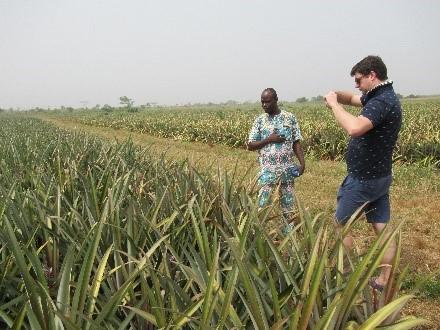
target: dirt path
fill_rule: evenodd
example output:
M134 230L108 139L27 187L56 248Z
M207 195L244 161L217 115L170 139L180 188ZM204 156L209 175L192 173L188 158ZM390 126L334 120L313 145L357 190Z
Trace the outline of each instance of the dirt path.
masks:
M406 221L402 234L403 241L401 265L408 264L412 272L423 275L429 274L439 268L440 262L440 249L437 237L440 237L440 193L432 188L432 180L440 180L440 174L433 177L426 177L421 176L408 179L408 169L403 167L395 169L395 179L391 193L392 212L394 221L402 220ZM256 153L224 146L176 141L116 129L89 126L44 116L43 119L61 128L82 131L110 140L122 141L130 138L137 144L148 147L153 153L160 154L164 153L168 159L178 160L189 159L198 168L217 170L217 165L223 170L231 171L235 168L238 174L248 173L244 179L251 182L256 174L258 167L256 161ZM307 160L307 169L304 175L295 183L298 197L309 207L314 211L322 212L331 221L334 211L336 190L345 173L345 167L343 163L328 161L315 161ZM440 298L433 299L421 297L411 301L405 311L429 319L434 325L429 329L440 329ZM357 238L358 244L362 245L371 238L372 233L363 221L359 221L354 234Z

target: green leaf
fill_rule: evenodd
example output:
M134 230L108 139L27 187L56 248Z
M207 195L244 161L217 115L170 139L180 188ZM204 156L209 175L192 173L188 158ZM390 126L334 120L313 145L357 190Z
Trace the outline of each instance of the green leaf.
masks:
M358 329L361 330L373 329L378 326L390 315L402 309L407 302L414 297L411 295L405 295L398 298L380 309L368 318Z
M155 326L158 326L156 322L156 317L150 313L149 313L138 308L133 307L129 306L123 306L131 310L141 317Z

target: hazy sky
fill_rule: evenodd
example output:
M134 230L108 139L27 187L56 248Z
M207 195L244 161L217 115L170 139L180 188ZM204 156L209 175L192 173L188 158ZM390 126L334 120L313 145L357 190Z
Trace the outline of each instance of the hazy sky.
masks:
M293 100L303 96L310 97L324 94L330 89L355 90L353 79L349 74L351 67L365 56L371 54L380 55L387 65L389 78L393 80L396 92L403 94L440 94L440 0L426 1L317 1L173 0L124 0L71 0L0 0L0 107L43 107L118 104L120 95L128 95L137 105L152 102L163 104L183 104L189 102L258 101L263 88L275 87L281 100Z

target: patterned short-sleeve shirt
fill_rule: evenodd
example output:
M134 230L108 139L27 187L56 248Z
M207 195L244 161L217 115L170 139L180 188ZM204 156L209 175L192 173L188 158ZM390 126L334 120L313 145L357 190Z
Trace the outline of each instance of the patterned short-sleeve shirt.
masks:
M261 167L259 180L260 184L274 183L280 178L282 182L291 181L296 175L297 167L294 162L294 158L293 143L302 139L301 132L295 116L289 112L282 110L278 115L271 116L266 113L259 115L254 122L248 138L248 142L254 142L263 140L273 133L277 133L286 137L285 143L269 143L259 150L259 163Z

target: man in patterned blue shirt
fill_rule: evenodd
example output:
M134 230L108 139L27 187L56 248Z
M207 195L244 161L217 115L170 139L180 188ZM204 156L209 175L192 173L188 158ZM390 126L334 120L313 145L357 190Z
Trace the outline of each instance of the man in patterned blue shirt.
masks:
M293 190L294 182L294 178L302 175L305 169L305 163L303 151L300 142L302 138L300 130L295 116L291 113L280 109L277 103L278 99L276 91L272 88L267 88L262 92L261 99L261 103L265 113L257 117L250 132L247 146L249 150L259 150L259 162L261 168L258 181L260 186L259 197L259 204L260 208L268 204L270 195L279 184L280 205L283 219L286 225L283 231L286 233L292 228L292 215L294 203L294 194ZM294 162L294 153L299 161L299 167Z
M351 137L345 156L348 174L340 186L337 197L336 220L338 227L342 227L353 214L360 208L365 205L364 211L368 222L372 224L373 228L377 235L383 231L390 218L390 212L389 191L392 180L392 155L401 125L402 117L401 106L392 86L393 82L388 79L386 66L379 56L368 56L352 67L351 74L354 78L356 87L361 91L363 95L355 95L349 92L329 92L325 98L327 107L331 109L338 123ZM381 272L378 278L370 279L370 285L381 292L388 281L391 271L391 265L396 252L396 246L393 240L383 258ZM344 110L341 104L363 107L360 116L355 116ZM348 247L352 247L353 241L351 236L347 235L344 239L344 244Z

